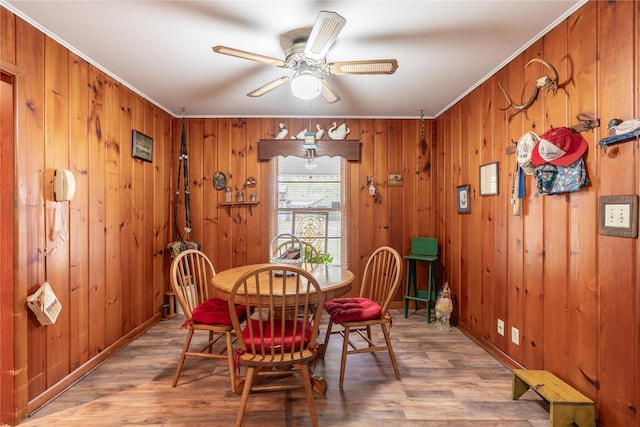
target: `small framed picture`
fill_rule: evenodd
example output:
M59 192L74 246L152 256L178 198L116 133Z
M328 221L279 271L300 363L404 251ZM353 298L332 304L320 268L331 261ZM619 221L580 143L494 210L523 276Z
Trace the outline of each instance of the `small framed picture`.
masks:
M150 137L134 129L132 132L132 157L140 159L148 162L152 162L153 156L153 139Z
M611 195L609 196L600 196L599 201L599 233L602 235L631 238L637 238L638 234L638 195Z
M458 186L457 189L457 213L470 213L470 185L466 185Z
M479 173L479 192L480 196L497 195L498 193L498 162L495 162L486 164L480 166Z
M391 186L401 186L403 185L403 181L402 174L389 174L388 185Z

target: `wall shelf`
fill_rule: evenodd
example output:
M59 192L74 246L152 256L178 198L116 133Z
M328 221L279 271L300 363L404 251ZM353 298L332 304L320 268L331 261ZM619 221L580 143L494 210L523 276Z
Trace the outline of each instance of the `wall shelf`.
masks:
M252 207L259 204L261 202L257 201L253 202L249 201L250 202L220 202L219 201L218 206L223 206L221 207L226 208L228 214L231 215L230 213L231 207L234 207L247 206L249 210L250 215L252 216Z
M304 141L298 139L280 140L260 139L258 145L258 159L262 161L266 161L278 156L290 156L306 158L307 154L303 146ZM331 157L338 156L342 157L349 161L360 161L360 140L316 140L317 149L315 151L315 157L327 156Z

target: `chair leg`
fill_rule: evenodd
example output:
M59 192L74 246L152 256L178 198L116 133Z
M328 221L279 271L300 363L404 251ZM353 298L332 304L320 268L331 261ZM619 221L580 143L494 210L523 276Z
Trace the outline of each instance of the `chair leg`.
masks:
M194 333L194 329L189 329L187 333L180 358L174 376L173 380L172 387L176 387L179 377L183 368L184 362L186 357L186 353L188 352L191 340Z
M236 427L240 427L242 424L246 410L247 404L253 381L255 372L256 372L256 367L250 366L247 370L244 387L243 390L236 420Z
M312 426L317 427L318 423L317 420L317 416L314 404L313 392L312 391L310 370L308 364L300 365L300 371L301 375L304 385L305 391L309 412L311 418Z
M349 337L350 327L344 327L344 336L342 352L341 360L340 375L339 386L341 390L343 388L343 384L346 365L347 355L349 343Z
M231 387L232 393L236 393L235 375L234 368L235 368L234 363L234 357L232 339L231 332L225 332L226 337L227 353L228 364L230 377Z
M324 342L321 350L318 355L319 359L324 359L325 354L329 341L329 337L330 339L333 323L331 319L330 318L328 325Z
M387 327L383 324L381 324L382 331L386 342L390 358L392 363L396 378L399 380L401 379L398 366L392 346L389 334Z

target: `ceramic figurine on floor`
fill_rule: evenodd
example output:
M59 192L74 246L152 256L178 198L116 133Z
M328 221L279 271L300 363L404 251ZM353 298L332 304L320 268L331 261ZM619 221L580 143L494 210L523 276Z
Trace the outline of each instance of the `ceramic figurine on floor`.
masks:
M437 324L436 325L437 329L442 329L448 332L451 330L450 323L450 318L453 311L453 303L451 297L451 293L450 288L448 282L446 282L443 288L442 293L437 300L435 307Z

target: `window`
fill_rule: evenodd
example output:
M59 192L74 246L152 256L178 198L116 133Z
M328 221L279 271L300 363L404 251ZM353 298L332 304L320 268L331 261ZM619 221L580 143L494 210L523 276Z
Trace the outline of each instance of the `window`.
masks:
M347 203L346 161L339 157L316 157L311 163L305 158L278 156L271 163L271 181L270 185L272 205L270 223L270 234L272 239L279 234L292 234L315 247L320 255L331 259L332 264L346 266L348 259L347 255L348 243L347 236L348 224Z

